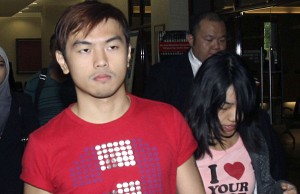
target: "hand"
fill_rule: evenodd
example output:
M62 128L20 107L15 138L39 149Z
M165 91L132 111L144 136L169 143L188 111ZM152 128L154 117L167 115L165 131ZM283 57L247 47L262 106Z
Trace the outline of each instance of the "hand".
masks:
M284 191L283 194L298 194L297 190L295 186L289 183L285 182L283 182L282 184L281 182L281 187Z

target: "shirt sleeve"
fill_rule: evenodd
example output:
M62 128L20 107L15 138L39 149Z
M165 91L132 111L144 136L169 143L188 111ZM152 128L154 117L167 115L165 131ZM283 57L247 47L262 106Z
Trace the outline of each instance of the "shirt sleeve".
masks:
M34 133L30 135L29 140L26 146L22 161L22 172L20 176L21 179L25 182L36 187L47 191L52 193L54 189L53 188L51 184L49 159L44 145L43 144L42 140L36 137L36 133L34 131Z
M182 115L179 111L175 111L174 116L175 120L174 124L178 132L177 131L178 136L176 136L178 144L178 155L177 166L180 166L192 156L197 147L197 143L188 124Z

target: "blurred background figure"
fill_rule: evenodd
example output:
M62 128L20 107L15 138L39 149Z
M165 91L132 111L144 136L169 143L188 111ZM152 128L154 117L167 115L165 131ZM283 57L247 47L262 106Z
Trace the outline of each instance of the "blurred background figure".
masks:
M70 104L76 101L76 97L75 88L72 80L70 75L65 75L62 71L56 60L55 56L56 44L56 40L53 34L50 39L50 51L51 61L47 68L43 68L40 72L36 73L31 79L27 81L24 92L28 94L32 97L38 115L40 126L43 125L63 110Z
M217 52L226 49L227 41L227 35L225 23L219 15L213 12L208 12L202 14L196 15L191 19L189 27L189 33L187 37L190 47L189 51L181 55L163 61L150 67L149 74L145 88L145 97L154 100L165 102L174 106L184 114L186 102L190 88L191 88L192 82L196 73L206 58Z
M28 135L38 127L38 122L36 113L34 110L30 96L23 93L12 91L9 82L10 67L7 56L4 50L0 46L0 118L0 187L0 194L19 194L23 193L23 182L19 178L21 171L21 160Z

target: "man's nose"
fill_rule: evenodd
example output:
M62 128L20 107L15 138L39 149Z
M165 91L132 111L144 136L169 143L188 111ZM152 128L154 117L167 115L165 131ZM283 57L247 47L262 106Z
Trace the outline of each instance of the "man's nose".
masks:
M104 67L108 66L108 63L107 56L104 50L100 49L99 50L95 50L94 55L93 53L93 57L94 67L96 68L100 67Z

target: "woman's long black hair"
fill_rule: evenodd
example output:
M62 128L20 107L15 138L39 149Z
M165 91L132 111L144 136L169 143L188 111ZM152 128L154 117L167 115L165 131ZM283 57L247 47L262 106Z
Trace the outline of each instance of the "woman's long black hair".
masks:
M227 51L221 51L206 60L196 74L188 103L188 108L185 115L188 122L198 143L198 147L195 153L196 160L202 157L207 153L212 157L209 146L214 144L215 140L223 146L223 138L220 133L222 129L218 116L218 112L226 100L226 93L229 87L233 86L236 95L237 107L236 120L237 129L248 151L252 151L257 152L260 148L258 143L259 139L257 135L256 119L258 107L256 99L256 92L257 90L254 78L251 74L246 65L238 55Z

